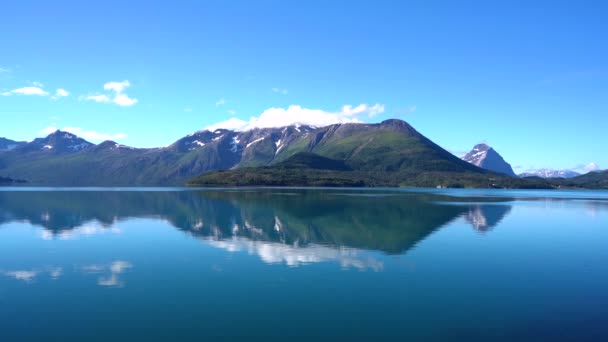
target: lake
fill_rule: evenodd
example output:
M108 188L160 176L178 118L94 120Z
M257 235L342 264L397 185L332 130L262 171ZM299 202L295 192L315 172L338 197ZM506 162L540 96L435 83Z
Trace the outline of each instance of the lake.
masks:
M552 191L341 189L66 189L0 188L0 341L43 340L81 341L86 340L198 340L233 339L256 340L382 340L535 341L608 340L608 191Z

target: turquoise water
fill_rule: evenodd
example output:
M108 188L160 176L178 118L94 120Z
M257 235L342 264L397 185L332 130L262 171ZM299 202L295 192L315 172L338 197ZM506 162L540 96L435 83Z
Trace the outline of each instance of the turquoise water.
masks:
M86 340L197 340L236 339L261 340L398 340L537 341L608 340L608 192L463 190L245 189L72 189L0 188L0 341L41 340L81 341Z

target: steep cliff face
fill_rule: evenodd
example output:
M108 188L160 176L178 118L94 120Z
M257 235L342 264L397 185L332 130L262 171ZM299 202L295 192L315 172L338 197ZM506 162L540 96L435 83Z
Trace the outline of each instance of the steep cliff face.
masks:
M462 158L463 160L481 168L492 171L505 174L509 176L517 177L510 164L505 161L500 154L491 147L485 144L478 144L466 155Z

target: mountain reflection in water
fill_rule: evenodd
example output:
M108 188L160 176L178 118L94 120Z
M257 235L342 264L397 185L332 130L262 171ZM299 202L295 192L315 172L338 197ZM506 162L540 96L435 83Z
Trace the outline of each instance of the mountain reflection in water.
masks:
M0 192L0 224L13 221L26 221L33 225L44 227L43 238L69 239L82 235L119 232L118 222L134 218L158 218L166 221L176 228L195 237L208 241L211 245L231 251L246 250L259 255L265 261L270 263L283 262L291 266L328 259L338 260L342 265L380 269L381 265L363 263L352 258L359 249L380 251L390 254L402 254L439 228L460 217L464 217L474 229L485 231L495 226L511 210L505 199L493 199L487 204L469 204L446 205L437 201L450 201L448 197L435 195L392 192L384 193L364 191L288 190L269 189L252 191L162 191L158 192L122 191L42 191Z

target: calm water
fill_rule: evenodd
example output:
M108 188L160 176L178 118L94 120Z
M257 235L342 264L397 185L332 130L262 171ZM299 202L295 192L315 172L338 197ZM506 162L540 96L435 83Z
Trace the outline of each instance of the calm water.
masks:
M608 192L443 191L256 189L233 190L133 189L110 190L96 189L0 189L0 341L39 340L200 340L241 338L251 340L464 340L473 341L608 340Z

